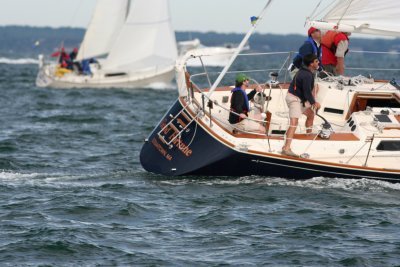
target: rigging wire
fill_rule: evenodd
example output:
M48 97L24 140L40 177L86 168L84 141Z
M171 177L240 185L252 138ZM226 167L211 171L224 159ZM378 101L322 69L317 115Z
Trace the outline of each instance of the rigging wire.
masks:
M317 5L312 12L310 16L307 17L305 22L304 24L304 28L306 25L308 20L309 20L314 17L315 14L319 8L319 7L321 4L323 0L320 0L320 1Z
M339 25L341 21L346 14L354 0L350 0L349 4L345 10L337 23L337 25Z
M73 13L73 17L72 15L71 19L69 23L69 26L72 27L74 22L76 21L76 18L78 13L81 8L83 1L84 0L82 0L78 1L78 3L77 7L76 7L74 12Z
M81 8L83 1L84 0L80 0L79 2L78 0L78 5L76 7L74 13L73 11L73 15L70 20L68 24L67 25L72 28L73 26L73 24L76 20L77 15L79 11ZM61 53L62 48L64 48L65 39L63 38L61 42L61 46L59 50ZM61 58L61 54L60 52L60 56Z
M332 1L330 4L323 8L322 9L322 10L317 13L316 13L314 17L311 17L312 20L315 20L316 17L321 17L322 15L323 14L324 14L326 10L330 9L337 1Z
M229 62L224 68L221 73L216 80L213 85L210 89L207 95L211 96L224 77L225 75L229 70L231 66L237 57L238 55L246 44L256 29L258 25L259 21L261 21L265 15L268 8L272 2L272 0L269 0L266 4L258 17L257 16L254 25L252 22L252 26L245 36L232 56L229 61Z
M127 20L129 15L132 4L132 1L130 0L128 0L127 4L126 15L125 20Z

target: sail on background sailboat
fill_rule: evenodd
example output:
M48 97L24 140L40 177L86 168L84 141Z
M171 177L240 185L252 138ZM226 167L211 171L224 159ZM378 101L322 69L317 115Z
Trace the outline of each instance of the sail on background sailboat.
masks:
M152 83L169 83L174 77L174 65L178 55L175 35L171 23L168 0L122 0L118 1L108 0L98 0L92 19L79 50L77 61L88 60L94 58L99 62L99 67L92 66L92 75L90 76L74 72L57 77L55 73L57 69L57 64L44 64L38 73L37 85L41 87L49 86L56 87L139 87L148 85Z
M129 0L123 0L116 1L110 0L101 0L97 2L93 15L82 42L77 56L77 60L82 60L95 57L104 56L110 52L114 43L119 34L121 28L124 24L126 19Z

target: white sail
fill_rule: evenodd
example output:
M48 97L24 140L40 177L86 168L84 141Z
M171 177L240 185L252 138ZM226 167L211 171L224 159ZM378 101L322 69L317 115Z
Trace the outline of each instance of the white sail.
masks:
M103 69L110 70L143 70L147 68L159 68L173 65L177 57L177 48L175 36L171 23L168 0L136 0L131 2L128 17L117 38L111 50L107 59L103 65Z
M120 29L125 22L127 16L128 0L98 0L91 21L79 50L77 58L79 60L100 56L109 53L113 44L119 33Z
M342 31L351 31L357 33L362 33L376 35L400 36L400 2L397 0L381 0L377 1L367 0L339 0L322 19L322 21L327 23L325 28L322 22L309 22L310 25L319 27L323 29L330 29L339 26L339 31L342 27Z

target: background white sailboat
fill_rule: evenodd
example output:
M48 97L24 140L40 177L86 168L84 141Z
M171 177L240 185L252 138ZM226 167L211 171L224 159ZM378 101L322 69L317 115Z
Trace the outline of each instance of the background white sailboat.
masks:
M202 61L198 60L192 60L187 62L187 66L194 67L201 67L202 63L206 66L216 67L225 66L229 61L233 54L236 50L236 46L232 44L227 44L223 46L206 46L201 44L200 40L196 38L197 39L191 40L178 42L178 48L180 57L184 57L187 52L192 51L194 55L201 56ZM249 50L251 46L247 45L241 50Z
M80 61L95 58L100 63L91 65L92 75L85 75L75 72L57 76L56 72L58 67L56 63L46 64L42 61L36 83L40 87L126 87L133 88L145 86L154 83L168 83L173 79L175 61L177 57L177 48L175 36L171 23L169 11L169 0L98 0L92 19L79 50L76 60Z

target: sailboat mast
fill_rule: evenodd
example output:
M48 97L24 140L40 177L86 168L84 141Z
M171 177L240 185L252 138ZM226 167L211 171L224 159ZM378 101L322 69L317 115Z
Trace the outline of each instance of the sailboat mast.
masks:
M249 39L256 29L259 23L265 15L266 12L268 8L272 2L272 0L269 0L257 18L257 20L252 26L250 30L249 30L232 56L230 60L218 77L210 89L210 90L207 96L210 97L222 80L239 54L247 43Z

